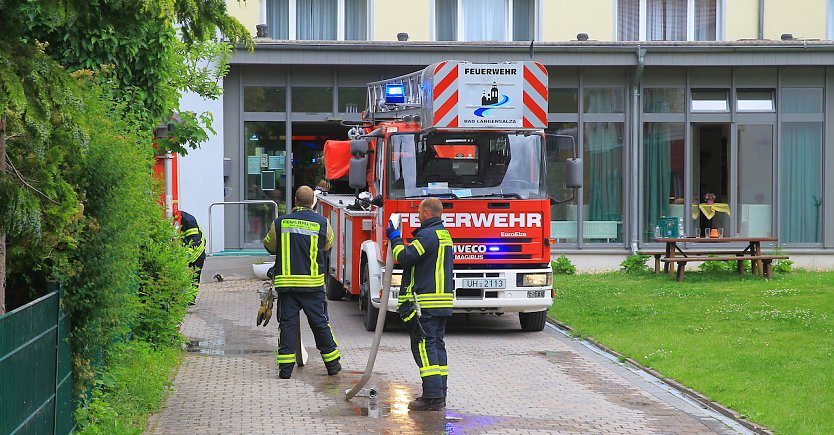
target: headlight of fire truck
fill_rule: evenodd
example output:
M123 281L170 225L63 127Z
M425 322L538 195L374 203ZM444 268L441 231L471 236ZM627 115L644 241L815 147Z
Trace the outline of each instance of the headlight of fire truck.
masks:
M517 285L521 287L546 286L552 285L552 273L521 273L517 275Z

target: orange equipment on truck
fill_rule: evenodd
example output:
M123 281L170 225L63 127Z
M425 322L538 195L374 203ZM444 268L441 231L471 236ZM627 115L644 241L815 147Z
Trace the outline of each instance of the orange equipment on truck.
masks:
M493 313L518 312L523 331L541 331L555 294L552 286L550 222L550 206L556 202L547 193L547 169L549 144L543 130L547 125L548 73L542 65L532 61L480 64L447 60L408 75L369 84L365 119L348 131L348 141L328 141L323 152L329 180L347 176L350 187L356 189L356 195L327 194L319 197L320 211L330 219L337 236L331 253L327 287L328 299L339 300L346 294L358 299L367 331L374 330L379 308L387 242L384 231L392 212L402 215L402 235L409 242L413 230L420 226L416 209L423 198L436 196L444 203L444 223L454 239L454 313ZM555 164L563 166L567 188L581 187L581 161L574 156ZM394 266L389 310L394 312L403 272Z

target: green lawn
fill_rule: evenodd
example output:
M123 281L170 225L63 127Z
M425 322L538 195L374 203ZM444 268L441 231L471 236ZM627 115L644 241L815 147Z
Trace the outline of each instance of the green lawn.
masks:
M770 281L730 272L688 272L684 283L678 283L669 275L611 273L554 276L557 298L549 315L572 327L578 336L590 336L619 352L678 381L735 410L749 419L780 433L831 433L834 428L834 272L778 274Z

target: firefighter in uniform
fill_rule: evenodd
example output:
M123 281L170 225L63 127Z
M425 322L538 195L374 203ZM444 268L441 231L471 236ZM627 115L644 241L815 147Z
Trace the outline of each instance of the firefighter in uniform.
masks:
M178 216L180 236L189 253L189 266L195 271L195 283L199 285L201 273L206 258L205 249L205 240L195 217L188 213L183 211L179 211Z
M421 227L413 231L414 240L408 245L404 244L400 230L389 223L386 232L393 246L392 250L395 261L403 268L402 284L398 300L398 312L410 331L412 352L419 369L422 382L422 395L408 405L411 410L439 410L445 408L448 368L444 338L447 319L452 315L453 293L453 242L441 219L443 208L442 203L436 198L427 198L420 203L418 210Z
M291 213L281 216L275 220L263 242L264 247L277 258L274 267L274 286L278 295L280 332L277 360L280 379L290 379L295 363L296 340L299 324L299 311L304 310L315 338L316 346L321 353L328 375L335 375L341 370L339 350L328 319L324 288L325 259L333 244L334 234L329 221L312 210L315 199L314 191L309 186L300 186L295 195L295 207Z

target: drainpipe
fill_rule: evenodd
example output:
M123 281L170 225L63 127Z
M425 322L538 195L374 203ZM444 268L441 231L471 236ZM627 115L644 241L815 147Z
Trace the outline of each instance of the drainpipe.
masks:
M173 216L173 168L172 170L173 153L167 152L164 156L164 177L165 187L164 198L165 214L167 219L171 219Z
M758 5L758 31L757 40L764 40L764 0L759 0Z
M640 96L646 49L638 45L636 54L637 56L637 63L632 84L632 125L631 134L632 138L631 157L631 185L629 198L630 208L631 235L630 248L632 254L636 254L638 250L638 246L640 230L639 215L639 159L638 154L641 123L641 111Z

